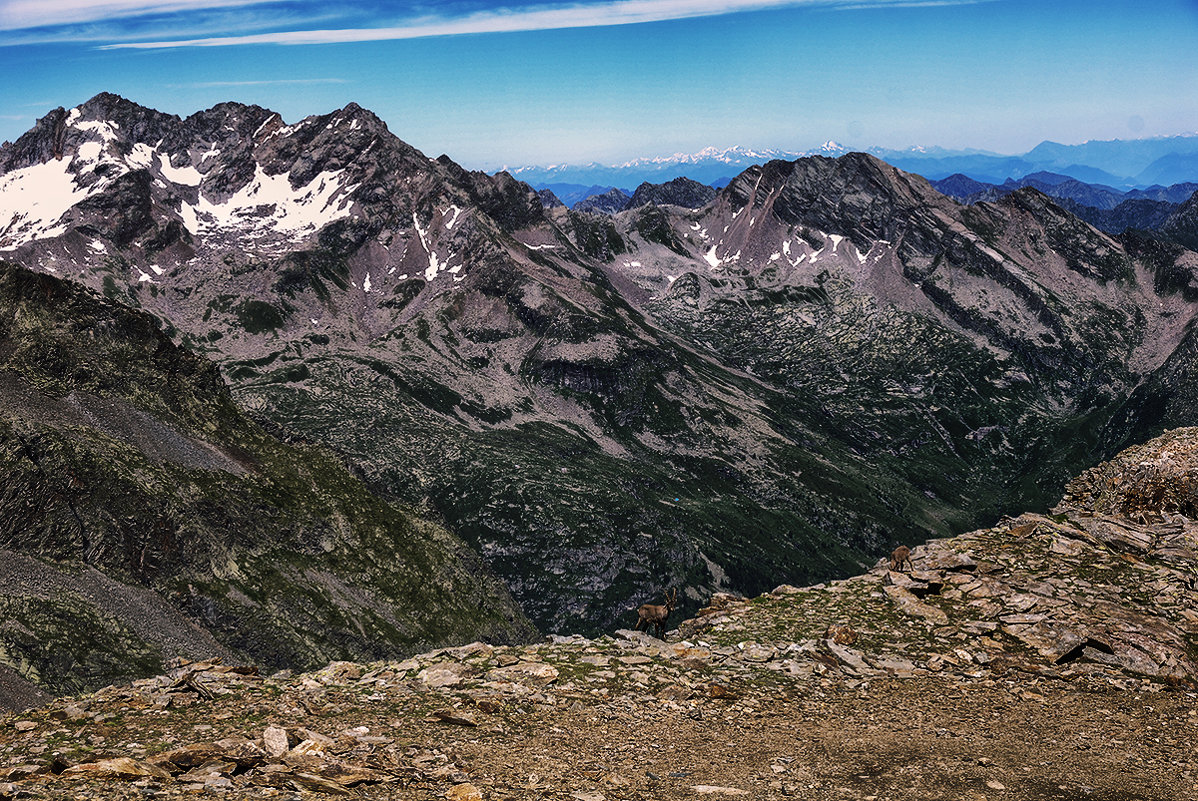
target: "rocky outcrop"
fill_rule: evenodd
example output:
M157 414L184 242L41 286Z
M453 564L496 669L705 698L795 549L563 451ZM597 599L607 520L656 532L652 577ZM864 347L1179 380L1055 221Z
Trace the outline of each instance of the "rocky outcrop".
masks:
M812 588L780 588L756 605L723 598L680 629L689 638L746 637L767 629L777 636L778 619L789 620L792 633L814 636L826 621L841 621L856 631L857 651L845 647L836 652L848 669L865 676L886 672L911 675L950 670L978 676L1017 671L1062 678L1099 675L1112 679L1144 676L1185 685L1198 682L1196 591L1192 580L1198 559L1198 429L1179 429L1125 452L1072 480L1052 516L1024 514L995 527L914 547L910 572L896 572L883 562L865 575Z

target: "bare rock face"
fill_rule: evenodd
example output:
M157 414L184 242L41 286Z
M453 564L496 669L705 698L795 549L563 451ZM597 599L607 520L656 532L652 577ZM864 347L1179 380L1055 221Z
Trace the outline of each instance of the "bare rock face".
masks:
M1143 445L1130 447L1112 459L1084 472L1068 484L1061 508L1117 517L1142 524L1167 524L1198 517L1198 433L1193 429L1178 429L1167 433ZM1155 545L1156 535L1141 526L1129 527L1125 524L1106 536L1113 542L1122 543L1125 549L1143 553Z

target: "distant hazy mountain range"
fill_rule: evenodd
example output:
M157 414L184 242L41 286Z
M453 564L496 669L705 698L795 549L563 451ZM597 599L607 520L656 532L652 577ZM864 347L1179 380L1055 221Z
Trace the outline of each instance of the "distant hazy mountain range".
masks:
M1057 200L1060 205L1095 227L1116 235L1129 229L1152 230L1160 228L1198 189L1198 183L1189 182L1122 191L1110 186L1086 183L1064 175L1040 171L1017 180L1009 179L1000 185L980 182L959 173L930 183L940 192L968 203L993 202L1022 188L1031 187Z
M1198 134L1147 139L1092 141L1072 146L1045 141L1023 155L1005 155L979 150L951 150L935 147L914 147L902 150L870 148L862 150L902 169L936 181L960 173L979 181L996 184L1042 172L1049 172L1089 183L1100 183L1125 190L1150 186L1176 184L1198 178ZM537 188L563 184L577 184L577 190L599 187L576 199L580 200L613 187L632 188L644 182L661 183L681 176L719 187L748 167L774 160L791 160L816 155L836 157L856 149L830 140L812 151L789 151L735 147L720 149L710 147L693 154L679 153L661 158L639 158L622 164L604 165L596 163L513 167L505 171ZM568 205L573 203L555 189L555 193Z

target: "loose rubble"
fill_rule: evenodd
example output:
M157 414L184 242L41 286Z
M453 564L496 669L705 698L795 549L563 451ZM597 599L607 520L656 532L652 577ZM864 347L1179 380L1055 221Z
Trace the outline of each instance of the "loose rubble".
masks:
M1165 799L1198 798L1197 612L1198 527L1181 487L1196 468L1178 452L1198 454L1198 431L1159 439L1129 462L1111 463L1079 477L1053 515L1021 515L998 526L912 548L910 570L891 570L887 559L859 577L803 588L785 585L754 599L722 593L663 640L626 628L603 637L557 636L537 645L498 647L477 643L425 653L400 662L335 663L310 674L261 676L253 667L182 661L167 674L0 719L0 798L304 798L317 796L414 799L776 799ZM1163 494L1151 490L1170 475L1183 477ZM1167 499L1167 508L1142 502L1147 495Z

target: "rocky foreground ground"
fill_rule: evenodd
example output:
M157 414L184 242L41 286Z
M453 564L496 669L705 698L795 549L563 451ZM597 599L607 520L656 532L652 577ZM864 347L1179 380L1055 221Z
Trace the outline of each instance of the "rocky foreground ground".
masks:
M204 662L181 664L167 674L0 719L0 798L300 798L318 795L407 799L861 799L1198 799L1198 591L1198 431L1180 429L1075 479L1053 516L1025 515L988 529L919 546L901 571L883 562L861 576L807 588L784 586L753 600L725 594L662 640L628 629L601 638L557 637L536 645L495 647L478 643L381 664L335 663L313 674L260 676L253 667Z

